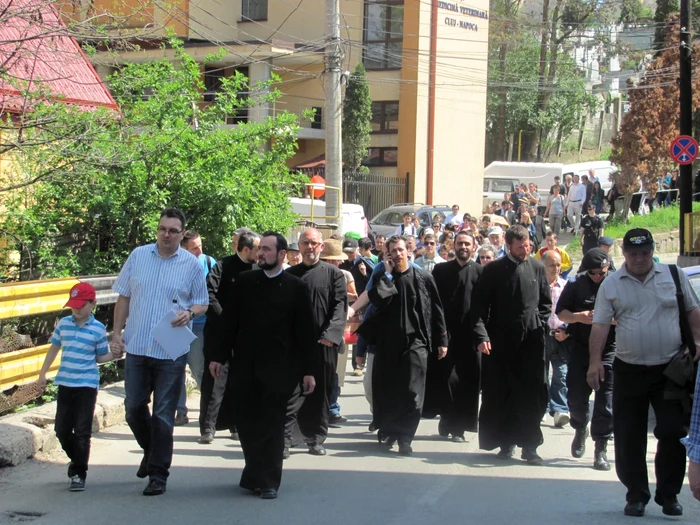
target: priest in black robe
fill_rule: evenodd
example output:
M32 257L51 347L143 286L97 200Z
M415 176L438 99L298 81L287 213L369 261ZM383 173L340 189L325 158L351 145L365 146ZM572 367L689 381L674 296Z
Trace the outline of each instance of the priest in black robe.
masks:
M531 247L528 230L516 224L506 232L507 256L487 265L475 287L472 302L471 316L475 340L482 355L482 401L479 419L479 446L487 451L500 447L499 458L509 459L513 456L516 445L522 447L522 458L530 463L537 464L542 461L536 450L543 442L540 423L547 406L547 391L545 373L545 331L552 306L551 296L544 265L530 257Z
M245 462L239 486L260 495L264 499L276 499L282 476L285 420L288 400L301 381L305 395L311 395L315 385L313 374L318 356L314 334L310 293L304 282L283 270L287 244L286 239L278 233L268 232L261 237L258 254L259 269L241 273L234 284L235 301L232 308L223 309L221 328L217 332L220 347L233 347L233 356L230 371L235 417ZM221 370L221 361L213 361L210 365L210 372L217 378Z
M374 426L378 429L378 440L391 446L398 441L400 454L409 455L413 452L411 445L419 423L424 400L428 354L436 350L439 359L447 354L447 333L443 311L435 282L429 273L409 266L405 237L395 236L387 240L387 254L384 263L385 272L369 292L369 299L378 311L363 322L358 331L369 343L376 345L372 377Z
M220 347L214 333L220 328L224 310L232 309L236 297L233 291L234 284L239 274L252 269L257 258L259 236L252 232L243 232L238 235L236 245L237 253L222 259L212 269L207 278L207 287L209 295L210 306L207 312L207 321L204 328L204 346L205 370L209 370L209 365L213 359L223 364L218 380L207 371L203 376L201 391L199 424L200 428L200 443L205 444L212 443L216 430L228 430L235 436L235 423L233 417L233 409L228 371L232 353L232 347Z
M449 262L436 265L432 272L443 307L449 339L448 352L444 359L438 360L436 353L429 356L424 416L440 415L439 432L443 437L451 435L454 442L465 442L464 432L477 432L480 385L480 353L476 350L470 316L472 293L475 285L480 277L484 267L472 261L476 246L476 241L472 232L462 231L456 235L454 245L456 258Z
M316 388L313 394L303 397L299 388L290 398L286 426L286 442L285 457L289 456L288 447L292 445L297 424L309 448L309 453L313 455L326 455L323 444L327 438L333 382L337 367L339 347L343 341L347 314L347 287L342 271L335 266L319 260L324 247L322 236L318 230L310 228L301 233L299 245L302 256L302 263L287 269L288 273L302 279L310 289L313 313L313 335L319 357L317 361L318 368L314 372Z

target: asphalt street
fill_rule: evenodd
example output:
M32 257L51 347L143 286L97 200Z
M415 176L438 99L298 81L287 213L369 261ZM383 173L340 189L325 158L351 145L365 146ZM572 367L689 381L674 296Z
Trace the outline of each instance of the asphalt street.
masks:
M533 467L518 459L503 462L490 453L478 450L476 436L467 434L467 443L457 444L437 436L437 420L422 420L411 457L401 457L376 443L376 435L366 432L370 417L360 378L348 376L341 400L343 412L350 420L340 429L331 429L326 457L309 456L304 448L294 448L291 459L287 460L278 500L266 501L242 491L237 486L243 462L240 444L221 435L210 445L198 445L197 395L189 397L191 424L175 429L175 453L166 495L151 498L140 495L146 483L135 476L141 453L127 425L118 426L94 436L86 492L70 494L66 474L67 459L60 450L13 468L0 469L0 525L22 522L61 524L170 524L203 523L220 524L283 523L309 525L375 523L386 525L405 525L433 523L546 524L554 521L586 525L621 524L640 519L622 516L625 491L613 472L600 472L592 470L592 442L583 460L572 459L569 452L573 432L572 428L555 429L550 417L542 424L546 442L539 450L545 464ZM686 484L680 497L686 515L673 521L690 524L700 523L700 502L693 500ZM645 521L660 522L668 519L654 503L648 505ZM648 459L651 463L655 445L651 436ZM649 466L653 482L653 464Z

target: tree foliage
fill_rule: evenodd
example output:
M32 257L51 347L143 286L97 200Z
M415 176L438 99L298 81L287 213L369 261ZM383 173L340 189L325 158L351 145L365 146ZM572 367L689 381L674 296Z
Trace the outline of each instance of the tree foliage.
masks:
M372 114L372 100L370 96L369 84L367 80L365 69L362 63L358 63L348 82L343 103L342 136L342 156L345 167L352 170L360 169L362 161L367 157L369 152Z
M225 127L225 117L243 111L247 106L270 102L279 96L273 81L248 87L246 78L239 74L224 79L213 103L203 103L201 94L204 89L199 64L183 50L181 42L171 40L176 56L175 63L165 60L142 64L128 64L108 79L121 112L81 112L58 101L38 103L29 118L50 120L52 126L25 129L26 145L7 154L22 180L28 180L52 167L51 173L30 186L3 194L3 204L7 212L0 220L6 243L5 252L20 252L22 279L66 275L111 273L118 270L131 249L154 240L160 209L173 205L185 211L189 228L197 230L203 237L205 250L215 256L226 255L233 229L244 225L258 230L271 229L283 231L291 226L294 216L287 197L297 191L298 176L289 173L284 162L295 152L296 116L284 113L261 122L251 122ZM46 137L63 128L65 133L46 148ZM241 90L256 93L246 100L237 95ZM90 128L89 140L82 140L83 129ZM221 60L221 55L208 57L205 62Z
M619 133L612 141L613 149L610 160L619 166L620 170L615 179L621 194L628 194L638 189L640 179L647 191L655 192L658 188L658 181L674 165L669 153L670 142L679 135L679 89L674 77L668 75L667 72L676 68L678 63L679 24L677 19L667 23L663 48L670 48L659 53L649 65L640 80L639 84L629 91L630 110L625 114ZM700 108L700 77L693 79L693 108ZM692 54L693 71L700 67L700 44L695 43Z

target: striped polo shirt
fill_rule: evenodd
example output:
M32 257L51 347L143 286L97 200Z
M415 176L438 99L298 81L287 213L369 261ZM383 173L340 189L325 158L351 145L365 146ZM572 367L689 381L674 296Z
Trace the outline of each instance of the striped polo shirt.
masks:
M63 318L59 321L50 340L51 344L62 348L62 355L58 373L53 384L70 387L89 387L99 389L99 375L96 358L97 355L106 355L109 351L105 326L91 315L89 319L81 326L77 325L72 315Z
M616 357L628 364L652 366L668 363L680 349L681 343L680 321L676 296L676 287L667 264L654 263L652 269L642 282L629 274L625 265L605 279L599 288L594 309L593 323L611 324L613 317L616 321ZM698 299L684 272L680 269L679 277L683 293L686 310L691 311L699 306Z
M164 349L151 337L151 331L167 312L174 309L183 310L190 308L194 305L208 305L209 301L203 267L196 257L181 247L173 254L166 258L161 256L155 243L135 248L129 256L113 286L113 290L120 295L130 298L128 317L123 337L127 353L161 359L170 359Z

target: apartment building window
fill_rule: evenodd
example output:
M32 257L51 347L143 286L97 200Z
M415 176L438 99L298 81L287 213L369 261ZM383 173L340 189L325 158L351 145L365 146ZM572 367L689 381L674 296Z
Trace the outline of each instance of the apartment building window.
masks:
M363 62L366 69L397 69L401 68L403 34L403 23L404 11L403 0L366 0L365 5Z
M372 129L372 133L398 133L398 127L399 105L397 101L385 101L381 102L372 102L372 118L371 123Z
M363 161L363 165L368 166L397 166L397 147L386 147L384 148L370 148L367 158Z
M268 0L242 0L242 20L247 20L262 21L268 19Z

